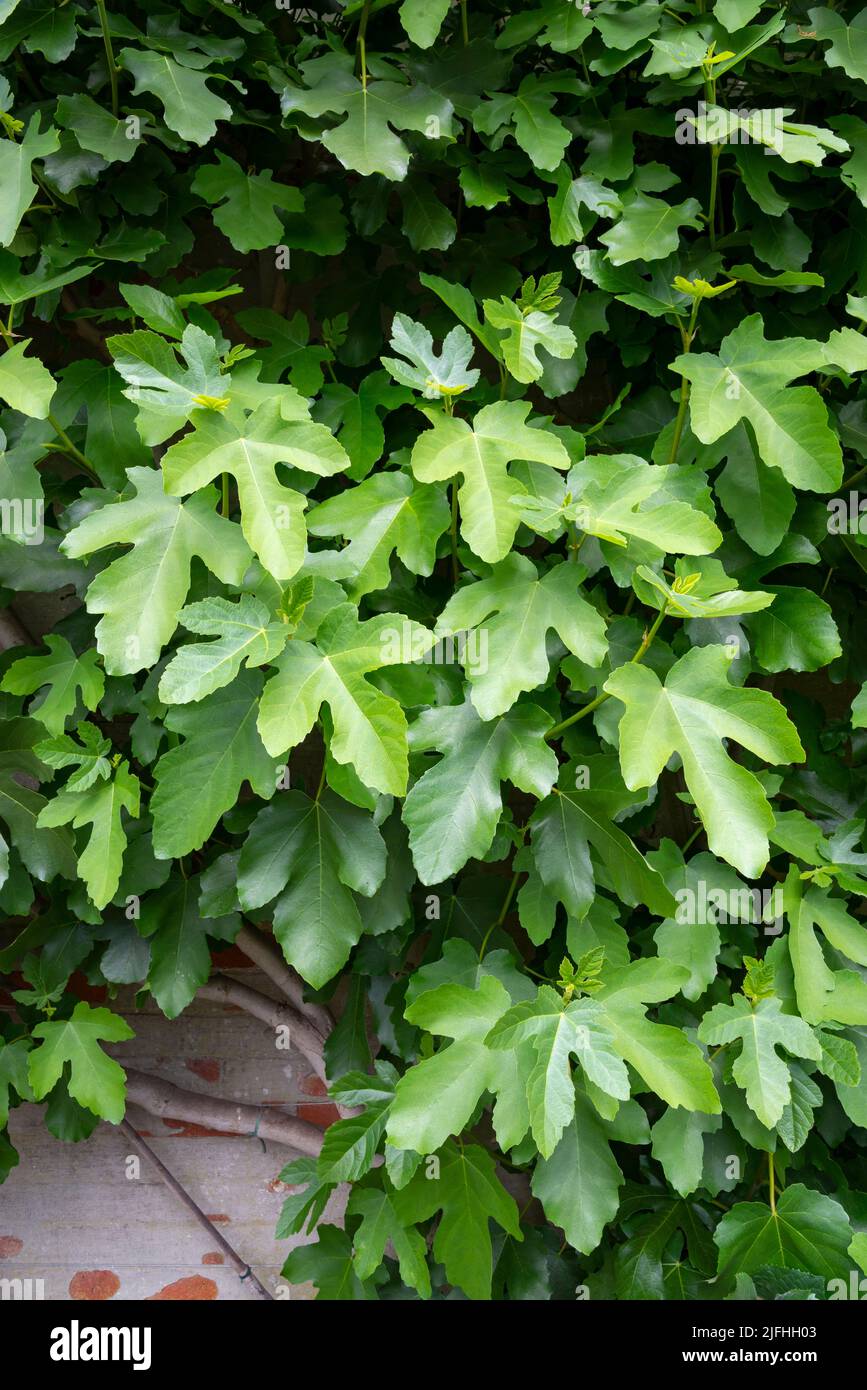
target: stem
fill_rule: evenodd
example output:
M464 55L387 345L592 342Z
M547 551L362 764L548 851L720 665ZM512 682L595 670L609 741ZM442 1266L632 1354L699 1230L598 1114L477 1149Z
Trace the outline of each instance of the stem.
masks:
M119 105L117 76L118 70L114 56L107 13L105 4L105 0L96 0L97 8L99 13L111 89L112 113L116 120L119 115Z
M708 213L708 225L710 245L713 250L716 243L715 232L716 209L718 185L719 161L721 153L721 146L714 144L711 148L711 174Z
M773 1153L768 1153L768 1172L769 1194L769 1202L771 1213L776 1217L776 1192L775 1175L774 1158Z
M715 143L711 143L710 151L711 155L711 165L708 219L709 240L711 248L715 248L715 221L717 193L719 159L721 154L721 146ZM716 105L716 84L709 70L705 66L704 70L704 80L705 100L708 107Z
M681 851L684 855L704 829L703 825L699 824L690 835L687 840L681 848Z
M587 533L585 532L578 537L576 527L570 522L568 529L569 534L572 538L568 543L567 547L568 551L568 560L573 563L577 562L578 554L586 538Z
M49 413L47 417L48 423L65 446L65 450L95 481L101 485L101 480L98 474L86 457L74 444L66 432L60 425L53 414Z
M544 736L547 741L557 736L596 709L611 697L609 692L603 692L575 713L550 729ZM638 649L630 659L630 664L640 662L653 642L663 620L667 614L667 608L662 608L651 627L646 633Z
M689 400L690 384L687 378L683 375L681 383L679 402L671 448L668 460L668 465L673 465L676 461L685 422L687 408Z
M501 927L509 910L514 897L521 871L515 869L508 890L501 909L495 921L490 925L483 938L479 951L479 962L483 959L490 937L497 928Z
M461 20L462 39L465 46L469 43L467 5L467 0L460 0Z
M451 482L451 520L450 529L453 581L457 583L460 572L460 565L458 555L458 510L457 483Z
M630 664L637 663L641 661L651 645L667 613L667 607L663 607L658 614L651 627L644 637L641 644L631 659L630 657Z
M843 480L841 484L841 488L846 488L850 487L856 482L860 480L867 472L867 465L864 465L848 478Z
M224 1253L243 1281L249 1281L254 1290L264 1299L272 1300L272 1296L252 1271L250 1267L239 1255L152 1149L138 1133L128 1120L122 1119L119 1126L130 1142L154 1167L167 1187L187 1209Z
M229 496L229 474L223 473L221 477L221 501L220 512L221 516L228 518L230 509Z
M685 375L681 377L680 397L668 462L672 466L676 461L685 422L690 390L689 381ZM680 329L684 353L688 354L691 350L691 346L694 339L701 300L695 297L687 330Z
M366 34L370 11L371 0L365 0L360 19L356 43L356 50L360 63L360 70L362 86L366 92L367 80L366 55Z

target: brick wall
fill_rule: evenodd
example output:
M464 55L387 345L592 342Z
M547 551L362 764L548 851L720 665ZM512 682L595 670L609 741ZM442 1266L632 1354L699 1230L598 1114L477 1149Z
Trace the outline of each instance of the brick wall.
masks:
M42 1279L46 1298L58 1300L246 1299L258 1297L225 1260L205 1230L190 1216L143 1157L137 1172L126 1137L112 1125L100 1124L90 1139L75 1145L54 1140L43 1125L42 1108L25 1104L12 1113L9 1130L22 1160L0 1191L0 1278ZM300 1053L278 1049L272 1029L234 1008L198 1000L175 1021L168 1023L151 1001L136 1011L131 990L111 1004L135 1029L135 1040L108 1050L127 1064L192 1090L238 1100L279 1106L325 1128L337 1115ZM155 1119L131 1106L127 1117L266 1286L279 1297L302 1300L314 1294L310 1286L287 1286L279 1274L289 1250L305 1238L276 1242L273 1231L287 1190L277 1175L294 1154L286 1148L251 1137L228 1137L177 1121ZM214 958L221 970L276 998L270 982L233 949ZM327 1215L338 1216L338 1198Z

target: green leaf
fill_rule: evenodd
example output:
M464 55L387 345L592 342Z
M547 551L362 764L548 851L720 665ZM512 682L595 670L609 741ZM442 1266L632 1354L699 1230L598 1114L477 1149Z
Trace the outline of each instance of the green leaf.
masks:
M180 612L179 621L188 631L218 638L215 642L187 644L180 648L163 672L159 686L159 698L166 704L184 704L199 700L232 682L242 666L250 669L271 663L282 649L290 634L286 624L272 622L267 608L251 595L242 594L236 602L217 597L190 604Z
M22 219L38 191L32 175L32 163L55 152L59 146L58 131L50 126L44 131L40 131L40 117L34 114L20 140L9 138L0 140L0 246L7 247L13 241Z
M116 117L83 92L77 92L71 95L62 95L57 102L56 117L59 125L73 133L77 142L82 149L96 153L109 164L117 162L126 163L133 158L139 147L138 139L131 137L129 123Z
M725 647L693 648L672 667L663 686L654 672L635 663L620 667L608 678L604 687L627 707L619 728L620 760L626 785L632 789L654 785L674 751L681 755L686 782L706 830L710 850L749 877L758 877L769 859L768 832L773 826L773 814L761 785L755 775L729 757L721 742L729 737L770 763L803 761L804 753L796 732L781 705L766 691L738 689L728 681L729 656Z
M276 381L286 374L291 385L303 396L311 396L319 392L323 384L322 364L331 358L330 349L310 343L310 330L307 317L300 311L287 319L267 309L247 309L237 314L237 323L252 337L266 341L270 347L260 350L259 355L263 364L263 379Z
M304 495L280 483L276 469L281 462L326 477L348 466L349 460L342 447L324 426L312 423L300 396L296 401L276 400L264 402L248 419L234 410L228 416L209 410L193 412L194 430L167 451L162 462L166 491L172 495L186 495L208 485L225 472L236 479L241 510L241 529L248 543L268 571L279 581L289 580L302 565L305 550Z
M403 0L399 11L400 21L407 35L414 44L421 48L429 48L435 41L448 11L450 0Z
M384 367L399 384L420 391L426 399L434 400L458 395L474 386L479 380L479 370L468 367L473 351L472 341L468 333L460 326L453 327L443 340L440 353L436 354L431 333L423 325L398 312L394 317L389 345L393 352L400 353L401 358L385 357L381 359Z
M31 702L30 714L41 722L53 734L62 734L67 718L74 714L80 700L86 709L95 710L103 697L105 684L97 652L88 649L79 658L64 637L50 633L44 640L50 655L21 658L13 663L3 678L0 689L18 695L28 695L47 687L47 693L41 702Z
M489 299L484 300L483 308L487 322L501 333L501 352L507 369L517 381L527 384L536 380L543 374L544 364L538 357L538 349L543 348L554 357L564 359L572 357L578 346L572 330L557 322L553 314L536 309L525 310L504 296L499 302Z
M574 1120L575 1090L569 1059L573 1055L579 1060L585 1077L590 1084L618 1101L628 1099L630 1092L628 1072L616 1050L612 1036L605 1026L603 1009L591 999L574 999L568 1003L549 986L541 986L535 1000L518 1003L499 1018L484 1041L493 1049L512 1049L523 1042L532 1041L536 1054L536 1063L527 1079L527 1099L533 1137L543 1157L550 1158L559 1144L563 1130Z
M652 1156L661 1164L668 1182L682 1196L687 1196L698 1188L702 1181L705 1159L705 1134L717 1132L723 1123L720 1116L669 1108L652 1127Z
M76 742L70 735L62 734L35 744L34 751L41 761L53 768L75 767L74 771L67 780L64 791L85 791L98 780L109 778L111 771L111 763L106 755L110 753L111 743L103 737L93 723L84 722L77 725L76 733L80 742Z
M386 846L370 814L327 792L314 802L299 792L280 791L271 805L259 812L242 849L238 869L238 893L243 910L250 912L276 898L273 917L274 933L288 961L315 988L322 988L345 964L352 949L363 933L363 924L354 893L370 898L381 885L386 869Z
M126 839L122 818L123 809L136 818L139 813L140 787L138 778L130 772L127 762L121 761L117 766L111 779L101 781L84 790L64 790L50 800L39 814L37 826L52 828L70 823L77 829L85 825L93 826L87 845L78 862L78 875L86 885L92 902L100 909L106 906L115 895L121 876Z
M680 1028L646 1019L646 1005L670 997L682 988L687 973L681 967L651 958L611 971L593 1000L604 1008L604 1024L612 1035L616 1049L628 1064L633 1067L649 1088L670 1105L708 1114L718 1114L721 1108L710 1070L699 1049Z
M774 595L762 590L740 590L733 579L729 578L718 561L693 562L678 560L675 566L674 584L645 565L637 566L632 580L636 591L644 600L660 609L678 616L711 620L759 611L774 602Z
M97 646L109 674L118 676L152 666L175 631L190 586L192 560L197 556L225 583L240 584L251 555L237 525L214 514L214 491L202 492L185 504L164 493L159 473L144 467L127 470L136 497L111 503L89 514L64 539L61 549L74 559L117 544L131 544L133 549L110 563L89 586L86 599L88 612L104 615L96 627Z
M315 1243L297 1247L291 1252L283 1267L283 1277L293 1283L301 1284L311 1282L318 1288L317 1297L327 1300L354 1301L376 1300L376 1294L372 1285L364 1282L357 1275L350 1238L343 1231L332 1225L318 1226L318 1238Z
M608 247L608 259L616 266L639 260L645 262L663 258L678 249L681 227L688 226L697 229L701 225L697 215L701 206L695 198L689 198L680 204L672 206L660 199L639 193L624 204L621 217L608 232L602 234L598 239Z
M570 1245L583 1254L590 1254L599 1244L606 1225L616 1217L619 1206L619 1193L623 1176L610 1148L604 1124L586 1096L579 1091L576 1095L574 1113L553 1153L537 1161L532 1178L532 1194L541 1202L548 1220L561 1227Z
M788 121L784 118L794 115L794 107L739 112L710 105L696 117L690 117L700 142L713 144L746 142L764 145L787 163L804 162L811 165L821 165L829 151L842 152L848 149L847 143L825 128Z
M841 68L850 77L867 83L867 16L863 9L853 17L851 24L847 24L846 19L829 7L810 9L809 14L810 25L819 43L829 43L823 54L826 65L830 68Z
M525 1086L529 1054L518 1047L499 1052L486 1045L486 1038L495 1022L510 1008L511 998L500 980L486 974L473 989L462 984L443 984L420 995L406 1011L407 1019L431 1033L455 1040L407 1071L397 1085L387 1124L388 1141L395 1147L428 1155L441 1147L450 1135L459 1135L469 1121L483 1093L489 1091L497 1097L492 1120L501 1147L508 1148L522 1139L529 1124Z
M575 503L564 508L564 515L574 518L583 531L615 545L625 546L630 536L649 542L662 551L677 554L706 554L721 545L722 535L712 519L690 503L676 497L677 470L663 465L652 465L633 455L615 455L586 457L569 472L566 484Z
M149 806L154 819L154 852L158 858L179 858L202 847L222 815L236 803L242 785L246 780L258 795L268 800L276 786L275 764L263 746L257 728L258 701L263 683L259 672L243 671L228 685L193 705L172 707L166 715L166 727L184 740L164 754L154 768L155 789Z
M279 208L292 213L303 213L304 200L300 190L274 182L268 169L256 174L247 173L232 159L217 150L217 164L201 166L192 183L192 191L213 206L212 216L215 223L226 236L236 250L243 253L275 246L282 240L283 226L274 209Z
M275 758L300 743L312 729L322 705L327 703L335 729L329 744L331 756L340 764L351 764L366 785L387 794L404 795L407 778L406 719L397 701L382 693L365 678L372 671L422 657L433 643L433 633L401 615L381 615L361 623L352 604L340 604L329 613L317 632L315 643L294 639L276 660L276 674L269 680L262 699L258 725L264 745Z
M734 522L739 534L753 550L762 555L770 555L777 549L787 532L795 509L796 499L793 490L778 469L768 467L759 456L753 435L743 421L708 450L713 463L725 456L726 465L714 481L714 488L726 512Z
M426 1260L427 1248L426 1241L416 1230L403 1224L395 1211L391 1194L385 1191L368 1189L354 1189L347 1205L347 1216L360 1216L362 1220L353 1237L355 1266L361 1280L369 1279L382 1262L387 1244L397 1258L401 1279L404 1285L415 1289L423 1299L431 1296L431 1285Z
M38 826L38 817L47 803L44 796L32 789L33 782L44 777L44 768L33 750L45 727L30 719L5 719L0 726L0 819L5 825L26 869L38 880L48 882L58 875L71 879L76 877L76 861L71 833L65 829L54 830Z
M216 121L232 119L232 107L208 87L206 80L211 74L197 70L207 65L205 60L189 52L177 54L179 62L163 53L124 48L117 53L118 64L132 74L135 82L133 93L137 95L144 92L153 93L163 106L166 124L183 139L202 146L216 135Z
M748 621L748 627L754 641L756 661L767 671L813 671L828 665L842 654L840 635L829 605L818 595L807 589L794 586L770 588L775 597L773 605L764 612L753 615Z
M32 340L27 338L7 349L0 357L0 398L15 410L36 419L46 419L57 387L54 379L38 358L24 356Z
M789 923L788 941L799 1013L808 1024L832 1022L854 1025L867 1024L867 983L856 969L831 969L817 934L817 928L835 955L860 967L867 965L867 931L846 909L843 899L833 897L826 889L811 887L804 893L794 864L790 869L784 891L784 904Z
M780 1001L775 998L763 998L753 1004L742 995L736 995L732 1004L716 1004L704 1017L699 1029L699 1039L712 1046L721 1046L740 1040L743 1045L731 1068L734 1079L744 1091L748 1104L762 1123L769 1129L776 1125L790 1100L791 1088L789 1065L778 1055L776 1048L781 1046L794 1056L817 1060L821 1057L821 1049L810 1027L799 1017L782 1013Z
M436 748L445 755L422 775L405 798L403 816L416 869L423 884L438 884L457 872L471 857L482 858L491 846L502 812L501 781L508 780L520 790L540 796L547 795L557 775L557 758L542 740L550 719L535 705L516 706L494 722L482 723L471 703L422 712L410 731L411 746L416 750Z
M421 84L409 86L393 81L369 80L364 84L352 75L353 60L350 54L332 52L299 65L306 88L290 84L284 88L281 101L284 117L319 117L329 114L344 116L344 120L321 135L322 143L345 167L367 176L379 174L391 180L402 180L408 171L410 151L393 129L417 132L429 139L451 139L453 108L449 100Z
M555 631L567 649L594 666L600 665L607 651L604 621L580 591L587 572L582 567L560 563L539 577L536 567L524 555L512 554L495 567L490 577L461 589L450 599L437 621L436 633L439 638L479 630L478 652L468 642L464 657L473 703L481 719L489 721L511 709L519 694L547 683L550 667L546 641L549 631Z
M56 273L45 274L45 266L41 262L32 273L22 273L18 257L7 251L0 251L0 302L14 306L42 296L56 289L77 281L90 273L90 266L73 267Z
M792 336L780 342L766 341L761 317L757 313L744 319L722 342L718 355L707 353L682 354L670 365L691 382L690 417L693 431L704 444L711 444L744 419L754 430L761 461L780 470L793 486L810 491L826 492L838 487L842 476L842 458L839 443L828 422L827 410L820 395L812 386L790 387L788 383L817 369L824 361L823 344Z
M847 1252L853 1234L844 1208L832 1198L808 1189L802 1183L793 1183L778 1197L775 1212L762 1203L740 1202L727 1212L717 1227L714 1238L719 1250L719 1269L737 1268L741 1273L750 1273L765 1266L803 1270L829 1278L848 1279L851 1262Z
M473 125L480 134L493 135L505 125L510 125L516 142L527 154L535 167L546 170L554 170L559 166L572 137L570 131L554 113L557 92L581 90L575 79L556 75L541 78L530 73L522 81L514 94L498 93L490 100L476 107L472 114Z
M106 344L112 354L117 371L128 384L122 394L138 408L137 428L144 444L151 445L161 443L176 432L206 402L211 402L215 410L224 409L228 402L230 376L221 374L219 358L214 340L195 324L188 324L176 349L156 334L141 330L107 339ZM177 360L176 351L182 356L185 366L181 367Z
M601 864L624 902L644 902L654 914L669 915L676 905L664 882L613 818L634 800L620 784L596 786L600 778L588 769L589 790L566 781L536 807L529 821L531 862L543 890L540 902L533 898L537 888L532 877L519 896L519 907L522 923L535 943L548 938L554 928L556 903L563 903L570 919L583 920L594 901L596 876L593 863Z
M392 552L412 573L428 576L432 573L436 558L437 541L449 527L449 507L442 488L417 484L402 471L386 471L377 473L355 487L323 502L308 518L307 529L310 534L319 537L341 536L349 542L337 557L329 550L329 574L346 579L349 596L356 601L369 592L387 588L390 580Z
M10 1107L10 1095L13 1090L21 1100L30 1101L34 1099L28 1077L28 1056L31 1046L30 1038L20 1038L10 1043L0 1039L0 1130L4 1129L8 1122Z
M131 1039L135 1034L126 1022L106 1008L94 1008L82 1001L76 1004L70 1018L64 1021L48 1021L36 1024L31 1035L42 1043L28 1055L28 1075L36 1101L45 1098L60 1079L66 1064L70 1065L68 1092L81 1106L113 1124L118 1124L124 1115L126 1090L124 1071L118 1062L107 1056L99 1045L100 1041L115 1043Z
M461 533L475 553L489 564L505 558L512 546L520 518L515 503L526 495L526 488L508 473L508 463L520 459L562 469L569 467L569 457L561 441L548 431L527 426L529 403L500 401L478 411L471 426L463 419L439 417L431 429L420 434L412 451L411 465L415 475L422 483L440 482L460 474L464 478L458 494L461 517Z
M690 978L681 988L686 999L698 1000L717 975L721 936L719 924L742 920L755 924L758 918L752 893L734 871L706 852L695 855L686 863L682 854L671 840L663 840L659 850L648 855L648 860L661 875L677 900L677 910L656 928L654 937L660 957L687 968Z
M147 984L158 1005L168 1019L174 1019L191 1003L198 989L207 982L211 969L211 957L206 935L223 936L222 925L230 919L202 919L198 907L198 882L177 876L155 893L148 893L143 899L138 930L150 943L150 965Z
M405 1225L414 1225L441 1212L433 1243L433 1257L444 1265L449 1282L457 1285L472 1299L489 1299L491 1295L492 1251L489 1224L491 1219L517 1241L522 1239L516 1203L497 1178L494 1161L488 1153L477 1145L466 1145L459 1149L449 1142L439 1156L439 1176L428 1178L424 1172L417 1173L408 1186L391 1198L399 1220Z

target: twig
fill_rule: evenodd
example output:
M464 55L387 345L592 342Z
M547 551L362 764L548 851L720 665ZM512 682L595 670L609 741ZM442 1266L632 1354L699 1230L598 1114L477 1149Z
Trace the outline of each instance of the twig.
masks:
M127 1075L127 1100L159 1118L173 1118L225 1133L268 1139L316 1158L321 1150L323 1134L319 1129L305 1121L274 1108L242 1103L185 1090L168 1081L129 1068Z
M308 1003L303 996L303 983L286 963L273 940L253 926L243 925L234 942L244 954L263 971L301 1014L309 1020L325 1039L333 1028L333 1022L327 1010L318 1005Z
M251 1269L177 1180L153 1150L137 1132L127 1119L120 1121L120 1128L133 1146L150 1162L170 1190L208 1233L210 1238L219 1246L237 1272L243 1282L249 1281L252 1288L264 1299L272 1300L273 1296L265 1287Z
M276 1001L247 985L218 973L198 990L198 997L232 1005L241 1009L264 1022L274 1029L285 1027L289 1030L292 1043L304 1056L319 1077L325 1080L325 1068L323 1054L324 1039L316 1027L293 1007Z

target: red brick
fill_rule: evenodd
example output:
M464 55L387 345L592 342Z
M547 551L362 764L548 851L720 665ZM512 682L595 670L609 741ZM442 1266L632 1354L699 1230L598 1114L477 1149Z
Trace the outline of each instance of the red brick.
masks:
M306 1095L321 1097L327 1095L327 1087L324 1081L318 1076L313 1073L301 1079L300 1083L301 1089Z
M216 1300L218 1291L217 1286L213 1280L200 1275L193 1275L178 1280L164 1287L144 1301L203 1301Z
M194 1058L185 1060L185 1068L209 1083L216 1083L220 1080L222 1068L221 1060L214 1058Z
M306 1105L302 1104L296 1107L296 1113L298 1117L320 1128L325 1129L340 1118L340 1114L336 1106L332 1104L314 1104Z
M69 1283L69 1292L71 1299L79 1301L103 1301L111 1299L120 1289L120 1278L111 1270L92 1270L90 1271L77 1271Z

